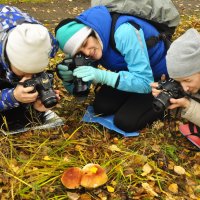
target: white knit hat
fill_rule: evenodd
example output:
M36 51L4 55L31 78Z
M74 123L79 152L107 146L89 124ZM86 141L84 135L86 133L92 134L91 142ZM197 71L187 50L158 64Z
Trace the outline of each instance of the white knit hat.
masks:
M188 30L181 36L172 43L167 53L166 59L167 65L167 69L170 77L173 78L182 78L193 75L194 74L200 72L200 35L198 31L193 28L192 28Z
M18 25L10 32L8 37L6 49L6 52L9 60L12 65L19 70L26 73L37 73L41 72L45 69L49 62L49 55L52 49L50 36L48 30L43 26L39 24L35 24L23 23L25 24Z

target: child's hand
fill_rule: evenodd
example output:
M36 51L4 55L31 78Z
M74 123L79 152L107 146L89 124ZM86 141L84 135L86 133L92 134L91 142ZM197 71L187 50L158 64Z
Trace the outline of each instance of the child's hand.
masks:
M171 105L167 108L170 109L174 109L180 107L184 108L188 108L190 106L190 102L187 98L183 98L177 99L171 98L170 101Z
M22 86L24 85L17 85L13 92L13 94L15 98L18 102L25 103L31 103L37 100L38 94L38 92L37 91L33 93L29 93L32 91L33 91L34 87L33 86L27 87ZM20 82L24 82L26 80L31 78L29 77L23 77L20 81Z
M57 99L60 100L60 91L58 90L54 90L56 95Z
M155 83L151 83L150 85L152 88L152 95L155 97L157 97L160 93L162 91L157 89L158 85L158 82L153 82Z
M43 104L40 99L37 99L34 103L33 105L34 109L40 112L44 112L49 110L49 108L46 108Z

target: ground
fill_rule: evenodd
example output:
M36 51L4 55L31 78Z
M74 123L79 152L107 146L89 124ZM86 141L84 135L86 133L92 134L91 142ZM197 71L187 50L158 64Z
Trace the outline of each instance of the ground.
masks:
M66 94L66 90L61 86L61 81L56 79L57 86L61 93L61 100L56 107L57 111L65 120L65 125L57 129L28 131L22 134L4 136L0 133L0 200L7 200L97 200L196 200L200 199L200 153L195 151L195 147L184 137L180 133L177 128L179 122L175 123L172 118L170 127L167 120L163 123L158 121L152 127L148 127L141 131L139 137L124 137L116 133L110 131L97 124L87 123L82 123L81 120L90 99L94 97L91 95L86 102L77 102L73 97ZM63 19L70 17L74 17L90 6L90 0L54 0L44 3L23 3L24 0L18 0L18 3L9 3L27 12L43 23L53 31L58 22ZM60 179L64 171L70 167L82 167L91 162L99 164L105 168L109 178L108 182L101 187L94 189L88 189L81 187L75 190L68 189L63 186ZM181 14L183 21L176 32L176 37L181 34L190 27L196 27L200 32L200 21L198 17L184 17L187 15L199 14L200 0L174 0ZM62 56L59 52L57 56L49 65L52 65L58 62Z
M52 27L56 27L54 26L61 20L67 18L72 18L90 6L90 0L53 0L47 3L22 3L24 2L18 3L12 3L10 4L15 5L21 9L29 13L37 19L46 24ZM187 14L195 14L200 13L200 1L198 0L173 0L173 1L182 15L182 13Z

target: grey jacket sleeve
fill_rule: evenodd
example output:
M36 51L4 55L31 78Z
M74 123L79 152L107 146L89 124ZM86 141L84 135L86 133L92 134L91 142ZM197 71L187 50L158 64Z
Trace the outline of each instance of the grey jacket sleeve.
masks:
M181 113L181 117L185 118L186 119L191 122L200 127L200 103L199 103L196 101L192 99L189 100L191 101L190 105L187 109L183 109Z

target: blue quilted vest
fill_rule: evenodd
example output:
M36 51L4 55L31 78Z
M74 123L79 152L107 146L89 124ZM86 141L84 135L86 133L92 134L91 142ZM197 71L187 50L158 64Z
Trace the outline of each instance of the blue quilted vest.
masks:
M156 44L152 48L148 49L148 52L150 63L153 73L155 79L160 79L161 75L164 74L168 75L166 67L166 61L165 57L166 55L166 51L165 46L163 41L161 41ZM103 66L109 66L110 71L111 70L116 70L116 65L118 71L127 69L126 67L127 65L124 60L124 57L120 55L116 51L112 49L111 45L110 44L106 51L103 55L101 62ZM140 27L143 31L145 40L146 40L152 36L156 36L160 33L150 24L145 21L133 16L121 16L117 21L116 25L115 26L115 30L122 24L128 22L133 22L139 25Z
M128 70L127 68L127 64L124 60L124 57L114 50L112 48L110 44L111 20L112 20L109 12L106 7L102 6L97 6L91 8L87 10L77 17L78 20L90 27L97 32L101 39L103 43L103 55L100 61L99 61L103 66L112 71L124 71ZM166 67L166 62L165 58L166 54L166 50L163 41L160 41L154 46L148 50L148 52L150 63L153 73L155 80L160 79L161 75L164 74L168 75ZM136 17L123 15L117 20L115 27L115 31L121 24L128 22L134 22L140 26L144 33L145 40L152 36L157 36L159 33L153 26L145 21Z

